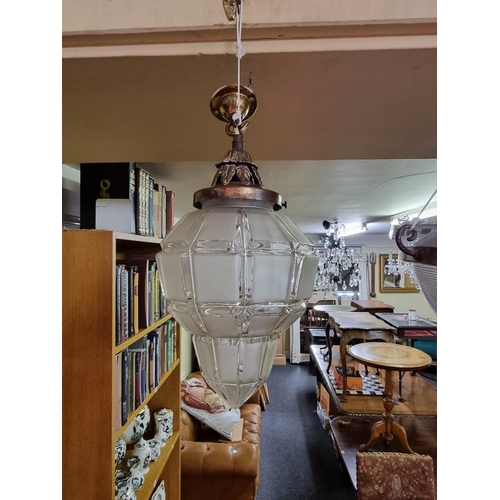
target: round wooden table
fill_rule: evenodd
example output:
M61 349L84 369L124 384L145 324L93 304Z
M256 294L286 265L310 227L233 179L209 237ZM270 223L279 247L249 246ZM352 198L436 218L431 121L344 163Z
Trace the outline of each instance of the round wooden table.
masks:
M362 364L385 370L385 388L383 402L385 411L382 420L377 422L373 425L369 442L360 446L359 451L363 452L368 450L381 436L389 446L395 435L399 439L402 445L409 453L413 453L408 443L406 431L401 425L395 422L392 413L394 405L392 383L392 371L417 371L428 367L432 361L431 357L423 351L409 346L383 342L365 342L348 347L348 352L351 357Z

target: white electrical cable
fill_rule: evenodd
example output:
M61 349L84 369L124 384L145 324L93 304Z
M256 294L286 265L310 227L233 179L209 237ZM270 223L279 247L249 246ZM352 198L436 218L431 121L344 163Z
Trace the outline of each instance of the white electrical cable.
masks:
M240 126L242 122L241 107L240 90L241 58L245 55L242 45L242 40L243 8L243 0L240 1L239 9L237 6L236 13L236 29L237 33L236 54L238 60L237 89L237 111L233 115L232 120L235 127Z

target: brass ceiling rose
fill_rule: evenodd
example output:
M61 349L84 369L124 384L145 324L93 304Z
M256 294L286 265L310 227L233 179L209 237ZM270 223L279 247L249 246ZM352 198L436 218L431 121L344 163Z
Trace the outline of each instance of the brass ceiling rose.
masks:
M240 85L240 101L241 123L233 126L233 116L238 110L238 87L236 83L219 88L213 95L210 102L210 108L213 115L220 120L226 122L226 133L232 137L232 147L221 162L216 165L217 169L211 187L195 191L193 199L193 206L198 209L202 209L206 202L238 202L243 205L250 206L254 203L265 204L277 211L281 209L284 204L281 197L278 193L264 188L256 165L249 154L244 149L244 141L243 134L249 123L244 121L249 119L255 112L257 107L257 99L253 92L250 88Z
M218 119L227 123L231 123L233 115L238 109L238 88L237 84L231 84L222 87L215 92L211 98L210 103L210 109L212 114ZM249 119L255 112L257 108L257 100L255 95L251 89L240 84L240 107L242 122Z

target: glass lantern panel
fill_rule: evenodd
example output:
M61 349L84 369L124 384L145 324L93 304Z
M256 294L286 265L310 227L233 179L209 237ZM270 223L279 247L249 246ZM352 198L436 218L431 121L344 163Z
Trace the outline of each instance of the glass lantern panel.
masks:
M201 211L192 211L183 216L173 227L167 236L162 242L162 249L168 249L169 244L173 242L192 242L193 236L199 229L200 224L202 224L205 216L204 212L200 210Z
M181 255L178 253L163 253L157 254L156 258L162 290L165 296L170 300L185 300L186 298L183 275L181 263ZM168 279L163 278L168 274Z
M317 273L317 267L318 257L314 255L308 255L303 258L301 267L300 274L299 282L297 292L297 298L307 300L309 300L314 283L315 278Z
M219 248L226 248L229 242L236 242L237 245L241 245L242 241L241 231L239 229L241 217L240 210L236 207L231 207L213 207L201 210L206 213L206 218L200 230L196 236L196 240L201 243L205 242L218 242Z
M252 299L255 302L287 302L290 298L290 275L294 267L294 257L290 255L256 254L254 258L253 288Z
M252 239L253 240L265 242L289 242L290 238L280 222L276 217L275 212L266 209L246 208L245 212L248 217L248 221Z
M213 338L237 338L240 336L240 332L237 318L234 318L230 313L229 315L217 316L217 311L213 309L211 314L203 315L202 320L207 330Z
M172 303L169 303L169 309L171 313L175 320L181 324L186 331L192 334L203 335L207 332L201 328L196 318L196 314L194 311L192 314L182 311L176 311L172 309Z
M285 215L281 213L276 213L275 215L276 217L286 229L290 234L292 238L289 237L290 240L294 239L299 243L303 243L311 247L311 252L313 246L310 240L305 236L297 225L289 218Z
M226 399L233 408L239 408L268 378L274 359L280 336L272 335L273 336L241 340L223 339L212 339L205 337L193 336L193 343L204 378L213 390Z
M196 302L225 303L237 303L240 299L240 277L242 261L240 255L222 254L195 254L192 258L192 262L195 286L195 296Z

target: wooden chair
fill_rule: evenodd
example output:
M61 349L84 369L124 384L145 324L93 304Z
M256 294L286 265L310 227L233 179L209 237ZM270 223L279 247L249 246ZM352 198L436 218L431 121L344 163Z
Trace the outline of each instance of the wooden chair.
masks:
M356 456L356 471L358 500L436 500L433 460L430 456L413 453L381 452L358 452Z

